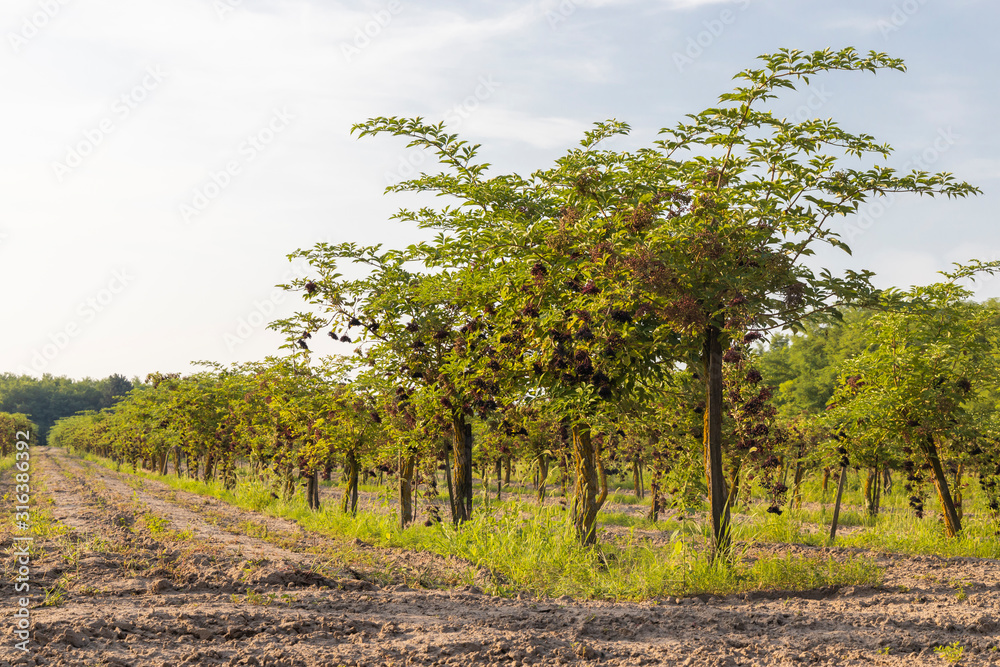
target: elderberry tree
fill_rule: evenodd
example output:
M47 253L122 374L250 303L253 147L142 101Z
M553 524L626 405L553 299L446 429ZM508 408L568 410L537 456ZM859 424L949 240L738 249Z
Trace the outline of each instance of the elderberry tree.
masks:
M472 417L486 415L498 407L498 386L471 372L469 366L481 358L486 365L495 351L487 342L488 332L479 308L482 300L476 290L469 290L446 271L426 273L426 257L419 248L397 250L346 243L335 245L320 243L312 248L295 252L288 259L306 258L314 274L282 287L300 292L312 310L272 323L272 327L285 333L289 346L308 352L321 346L312 336L323 331L336 342L355 344L353 361L360 382L384 389L386 404L410 433L420 420L407 406L419 405L430 411L434 405L450 429L454 457L452 511L455 524L469 519L472 512ZM404 454L398 467L401 475L415 472L416 460ZM349 270L358 277L346 277L340 270Z
M455 290L449 302L474 329L478 355L450 357L449 381L478 390L487 410L507 410L512 403L544 397L570 422L577 478L573 520L582 542L593 543L596 514L607 495L600 441L592 436L594 424L613 424L624 403L650 401L682 366L697 367L705 395L702 436L709 485L714 555L729 552L729 492L724 466L724 354L749 333L797 327L813 315L875 298L869 272L847 272L839 278L804 261L822 244L848 250L832 226L870 198L892 192L966 197L977 189L950 176L916 171L901 175L884 163L892 150L868 135L847 133L831 120L788 121L763 108L769 101L826 71L904 70L902 61L874 51L864 56L851 48L807 53L791 49L760 57L763 66L739 72L740 87L720 97L720 104L662 131L666 138L632 153L602 149L607 140L630 131L626 123L602 122L552 168L529 175L487 175L489 165L478 160L478 148L421 119L375 118L354 128L362 135L395 134L436 153L443 170L389 187L391 191L433 192L450 200L444 207L401 211L396 218L439 233L434 240L407 249L426 276L446 276Z

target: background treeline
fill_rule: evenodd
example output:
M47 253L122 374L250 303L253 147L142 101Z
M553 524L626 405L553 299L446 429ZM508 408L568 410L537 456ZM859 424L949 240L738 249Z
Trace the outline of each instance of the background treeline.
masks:
M48 431L58 419L88 410L99 410L110 407L133 388L133 383L124 377L116 374L100 380L89 379L77 380L45 374L42 378L5 373L0 375L0 411L27 415L37 426L35 435L40 444L45 444Z

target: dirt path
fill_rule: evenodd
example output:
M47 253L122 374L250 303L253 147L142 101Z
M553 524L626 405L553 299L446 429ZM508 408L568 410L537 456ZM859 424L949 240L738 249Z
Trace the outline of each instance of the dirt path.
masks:
M798 596L764 595L633 604L494 598L460 582L471 575L465 565L438 557L321 538L289 522L235 509L221 503L83 463L55 450L34 450L35 474L46 486L37 496L36 521L51 513L51 528L32 563L34 583L54 591L58 604L34 610L34 643L28 661L17 663L8 631L0 651L0 665L489 665L946 665L931 648L958 641L964 648L963 665L1000 664L1000 565L996 561L882 556L887 581L881 589L846 589ZM14 597L10 563L5 559L0 602ZM0 532L0 547L9 554L10 532ZM9 479L0 479L0 495L8 491Z

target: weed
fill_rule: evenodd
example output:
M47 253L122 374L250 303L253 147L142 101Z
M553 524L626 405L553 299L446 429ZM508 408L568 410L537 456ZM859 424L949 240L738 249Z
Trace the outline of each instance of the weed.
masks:
M45 596L41 604L42 607L55 607L67 601L68 597L68 592L65 579L60 578L52 588L44 589Z
M263 594L253 590L248 590L244 600L248 604L269 607L274 601L276 597L276 593L271 593Z
M950 664L954 665L958 665L963 658L964 648L957 640L949 645L938 646L933 649L936 654Z

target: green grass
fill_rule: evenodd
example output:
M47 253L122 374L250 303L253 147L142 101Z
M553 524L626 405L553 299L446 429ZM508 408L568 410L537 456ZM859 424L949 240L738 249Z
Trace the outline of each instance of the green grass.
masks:
M878 585L882 575L870 558L852 558L846 561L785 555L756 558L746 545L762 543L826 546L838 480L832 475L827 492L822 492L819 474L806 478L802 490L806 509L787 509L780 515L768 514L760 503L734 512L733 540L744 553L729 563L709 564L703 549L709 535L704 510L692 511L698 518L650 523L643 514L604 510L599 516L599 526L615 527L615 537L601 534L599 548L579 547L567 522L566 511L557 506L537 507L534 488L505 485L502 502L494 500L495 486L478 489L474 519L457 529L449 525L416 525L400 530L393 486L362 485L362 489L375 495L378 508L352 516L339 511L337 502L327 502L320 512L310 512L301 494L289 500L275 499L270 492L274 485L243 477L232 491L217 483L138 472L137 476L159 480L181 490L214 497L235 506L298 522L303 528L329 536L360 540L387 547L422 550L458 557L493 573L490 592L504 594L525 591L543 595L632 600L705 593L724 594L760 590L795 590L838 585ZM873 518L864 513L862 488L864 473L849 472L845 487L836 545L891 553L1000 558L1000 542L977 481L967 479L963 489L965 513L963 534L957 540L945 537L935 496L926 498L926 516L919 520L909 508L901 474L896 474L894 493L882 497L880 514ZM619 506L649 505L635 498L628 479L615 484L607 502ZM246 523L243 529L249 535L268 538L266 527ZM634 534L658 531L655 544ZM115 464L88 455L86 459L113 469ZM447 499L439 484L439 500Z
M934 647L934 652L941 658L950 664L956 665L962 660L964 652L964 648L957 640L951 644L947 645Z
M844 546L854 546L886 552L935 555L950 557L1000 558L1000 542L997 538L996 524L982 516L965 516L962 533L956 538L947 538L943 525L938 522L938 514L932 510L928 512L924 519L918 519L910 512L897 512L880 514L873 526L837 540L837 544Z
M649 504L642 500L638 499L633 493L620 493L617 492L609 494L606 502L611 503L633 505L642 503Z
M985 510L985 501L976 482L964 488L965 513L962 534L957 538L950 538L945 535L936 498L927 497L925 517L919 520L909 507L908 500L898 479L894 493L882 497L879 514L872 519L859 508L863 501L858 483L860 475L849 476L838 521L837 546L864 548L879 552L930 555L950 557L1000 558L1000 543L997 539L998 527ZM738 522L733 534L738 539L757 539L762 541L820 546L826 545L833 513L832 500L820 509L804 510L787 509L779 516L767 514L762 507L756 507L744 515L744 522ZM813 485L805 484L804 499L815 503L823 496L817 479ZM828 499L834 495L828 491Z
M152 536L161 539L168 539L178 541L182 541L190 539L194 536L190 530L180 531L174 530L169 528L170 521L151 512L140 515L140 520Z
M574 597L620 600L636 600L707 593L720 595L759 590L794 590L837 585L879 585L882 574L870 559L858 559L847 563L791 556L764 557L757 560L739 559L711 564L692 538L677 530L663 547L630 534L624 541L605 541L595 548L582 547L576 540L563 512L553 508L522 507L495 514L478 516L459 530L446 525L439 529L447 541L442 545L432 545L433 550L457 555L501 575L493 592L502 594L525 590L549 596L570 595Z

